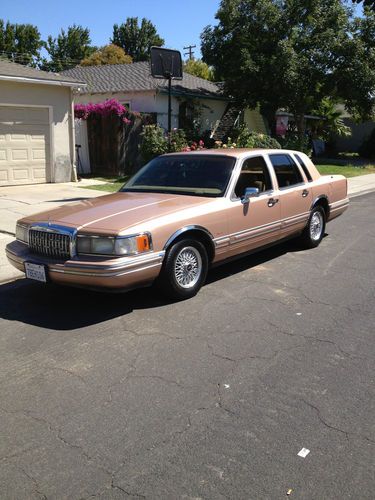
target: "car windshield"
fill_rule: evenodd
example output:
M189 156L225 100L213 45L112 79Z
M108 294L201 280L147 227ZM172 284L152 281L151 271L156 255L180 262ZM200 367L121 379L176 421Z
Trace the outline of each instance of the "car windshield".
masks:
M183 155L161 156L152 160L137 173L125 184L121 190L127 192L133 191L140 192L155 192L179 194L213 197L223 196L227 186L236 160L235 157L215 155L202 155L187 154Z

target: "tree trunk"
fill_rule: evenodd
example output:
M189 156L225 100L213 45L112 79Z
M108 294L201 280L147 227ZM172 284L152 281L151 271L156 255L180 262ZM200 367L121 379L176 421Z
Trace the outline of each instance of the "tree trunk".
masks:
M295 113L294 116L297 129L297 133L299 141L301 145L303 144L305 139L306 125L306 120L304 114L305 113Z
M265 119L266 119L268 126L269 132L272 137L276 137L276 114L277 108L268 106L262 106L262 104L260 108L260 112Z

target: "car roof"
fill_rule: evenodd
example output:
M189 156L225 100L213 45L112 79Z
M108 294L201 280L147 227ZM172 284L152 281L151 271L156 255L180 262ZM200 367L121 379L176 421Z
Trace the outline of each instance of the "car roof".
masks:
M270 154L270 153L275 154L295 153L300 154L300 152L291 150L278 149L258 148L220 148L216 149L203 149L196 151L187 151L189 152L182 151L180 152L168 153L162 156L185 155L212 155L229 156L237 158L241 158L248 155L252 153L260 152Z

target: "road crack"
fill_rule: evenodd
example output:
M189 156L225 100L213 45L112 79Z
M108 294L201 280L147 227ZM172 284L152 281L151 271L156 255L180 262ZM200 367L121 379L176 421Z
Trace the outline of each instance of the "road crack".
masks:
M367 436L357 433L347 431L336 426L334 426L328 423L323 417L321 413L321 411L318 407L302 398L299 400L301 401L307 406L314 410L317 415L318 418L323 425L329 429L340 433L344 435L349 442L350 435L351 436L355 436L359 438L367 441L373 444L375 444L375 440L372 439Z
M40 491L40 487L39 484L35 478L30 474L23 469L22 468L20 469L27 478L33 483L34 487L34 491L39 495L42 500L48 500L47 496L43 493Z

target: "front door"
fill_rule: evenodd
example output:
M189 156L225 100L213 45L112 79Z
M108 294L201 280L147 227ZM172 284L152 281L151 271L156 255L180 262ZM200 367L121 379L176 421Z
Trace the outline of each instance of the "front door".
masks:
M230 201L231 205L228 214L228 220L230 235L230 255L234 255L242 252L246 252L274 241L279 238L280 228L280 205L274 191L269 169L263 155L248 158L244 160L243 164ZM248 204L242 204L241 200L247 187L259 188L259 195L250 199Z

